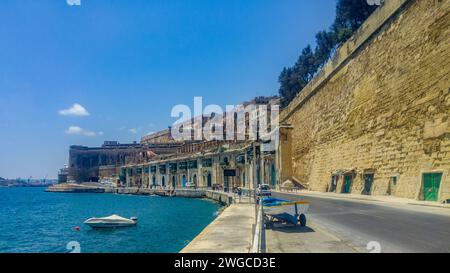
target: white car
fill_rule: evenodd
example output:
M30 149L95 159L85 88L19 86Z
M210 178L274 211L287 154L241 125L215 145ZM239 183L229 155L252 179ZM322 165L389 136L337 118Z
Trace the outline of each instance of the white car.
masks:
M261 186L260 184L257 190L257 196L263 196L261 197L267 196L271 196L271 190L269 185L267 184L262 184Z

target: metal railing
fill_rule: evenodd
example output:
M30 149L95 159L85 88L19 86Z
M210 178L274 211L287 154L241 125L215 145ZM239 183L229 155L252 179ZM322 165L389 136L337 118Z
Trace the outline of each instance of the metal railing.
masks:
M253 226L253 237L252 246L250 252L254 254L259 253L265 253L265 233L264 212L262 203L262 199L258 199L255 203L255 223Z

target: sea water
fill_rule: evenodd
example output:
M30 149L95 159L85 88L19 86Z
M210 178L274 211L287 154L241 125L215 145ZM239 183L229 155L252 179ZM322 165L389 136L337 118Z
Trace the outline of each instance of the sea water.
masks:
M53 193L44 192L44 188L0 188L0 253L63 253L75 250L84 253L173 253L178 252L182 249L210 223L215 219L220 206L212 201L198 199L172 198L107 194L85 194ZM82 223L90 217L103 217L115 214L128 218L133 216L138 217L138 224L134 227L95 230Z

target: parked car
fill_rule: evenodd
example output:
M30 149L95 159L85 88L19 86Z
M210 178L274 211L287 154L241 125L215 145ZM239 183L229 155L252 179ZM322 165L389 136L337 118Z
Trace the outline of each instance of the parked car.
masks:
M258 197L259 196L263 197L267 196L271 196L272 195L270 186L267 184L260 184L258 188L256 193Z

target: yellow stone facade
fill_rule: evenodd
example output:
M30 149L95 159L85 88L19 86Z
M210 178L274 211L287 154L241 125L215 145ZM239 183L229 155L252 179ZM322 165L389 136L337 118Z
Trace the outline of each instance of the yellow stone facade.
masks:
M333 174L336 178L336 192L344 191L344 180L347 175L351 180L350 193L363 193L366 175L373 175L373 183L368 194L387 195L424 200L424 174L436 172L442 174L437 202L450 199L450 1L422 0L388 0L338 52L325 68L281 114L280 123L291 125L292 129L282 131L279 151L284 151L285 156L280 159L282 181L290 176L315 191L331 191Z
M129 187L168 189L182 189L187 187L199 189L215 189L230 192L234 189L239 187L246 190L253 190L256 184L255 165L255 159L252 152L254 147L250 144L242 143L241 144L227 145L229 147L221 151L216 150L206 151L199 153L190 153L173 155L163 159L159 159L140 164L133 164L121 167L122 186ZM225 175L226 169L235 173L231 176Z

